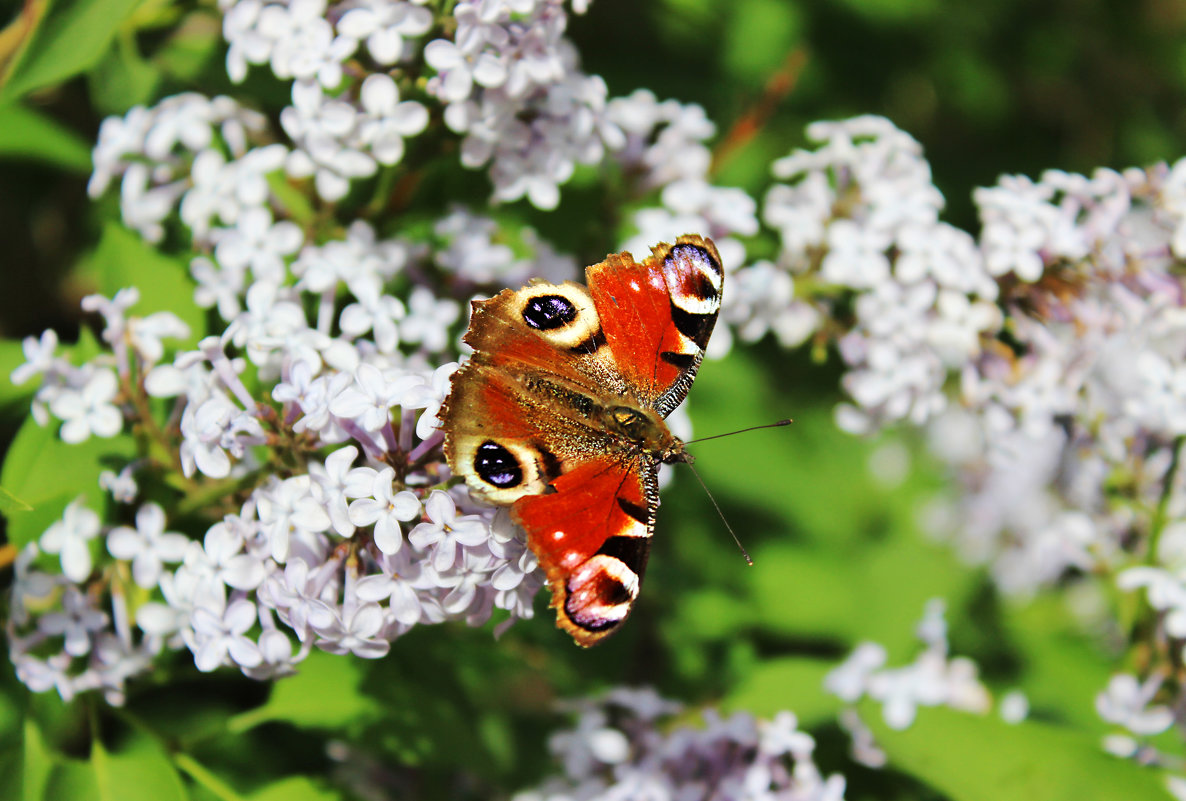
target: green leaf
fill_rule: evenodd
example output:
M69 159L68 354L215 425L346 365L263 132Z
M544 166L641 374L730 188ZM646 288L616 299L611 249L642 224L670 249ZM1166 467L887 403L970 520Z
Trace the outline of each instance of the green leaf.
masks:
M188 347L197 342L205 333L205 314L193 301L193 284L188 274L187 265L164 254L118 223L109 222L105 227L100 241L88 266L99 291L111 298L119 289L134 286L140 291L140 301L130 312L137 316L146 316L157 311L170 311L180 318L190 327L190 338L166 342L167 346Z
M54 760L43 739L40 730L32 718L26 718L23 735L22 786L21 798L25 801L37 801L46 797L46 790L54 765Z
M54 768L43 797L47 801L56 801L56 799L69 799L69 801L108 801L100 795L99 782L92 763L73 759L60 761Z
M315 650L300 665L298 675L275 683L268 701L258 708L233 717L228 723L229 730L238 733L269 721L284 721L300 727L323 728L340 728L373 717L376 711L374 702L361 691L363 673L356 659L328 654Z
M74 446L58 439L56 423L43 428L30 416L21 426L0 470L0 485L34 509L30 512L13 514L8 520L8 540L19 549L39 536L61 513L67 504L79 496L85 496L88 507L102 509L104 493L97 483L102 469L117 469L133 458L136 451L134 442L128 434L108 439L93 437Z
M0 485L0 513L7 517L10 516L15 512L28 512L33 510L33 507L16 496Z
M38 28L9 75L6 83L0 90L0 101L11 101L34 90L61 82L94 66L107 50L120 25L141 0L59 0L50 3L47 12L38 19Z
M341 795L320 785L309 778L293 776L271 783L258 793L247 796L252 801L340 801Z
M1082 626L1069 611L1065 596L1040 596L1024 604L1014 604L1004 618L1008 635L1023 656L1022 686L1033 710L1101 734L1108 728L1095 711L1094 699L1105 687L1117 667L1084 632Z
M158 69L151 63L142 58L136 48L135 38L121 37L88 74L88 84L91 100L98 110L111 114L121 114L132 106L149 104L154 100L162 77Z
M836 662L804 657L792 657L765 661L747 675L722 702L725 710L746 710L761 718L769 718L786 709L795 712L803 729L834 721L842 703L838 698L823 690L824 677L836 666Z
M724 63L730 74L750 85L749 94L756 96L762 87L762 83L781 67L787 56L795 47L803 26L798 6L778 0L742 0L732 3L722 38L722 55Z
M132 736L122 743L118 751L110 752L98 741L92 742L91 761L97 781L100 798L104 801L186 801L188 797L184 784L166 753L157 741L147 734L133 730Z
M91 151L89 145L74 132L48 117L30 109L16 104L0 107L0 158L42 161L77 173L87 173L91 167Z
M922 709L913 725L901 732L886 727L875 704L862 705L862 716L872 728L892 767L909 773L955 801L998 801L1010 798L1050 801L1136 801L1147 798L1163 801L1169 797L1158 772L1103 753L1098 737L1032 720L1011 726L995 716L981 716L945 708Z

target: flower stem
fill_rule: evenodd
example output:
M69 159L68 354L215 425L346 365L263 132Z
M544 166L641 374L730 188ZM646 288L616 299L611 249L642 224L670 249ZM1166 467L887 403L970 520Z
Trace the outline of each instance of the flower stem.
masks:
M175 753L173 757L174 764L198 784L215 796L224 801L245 801L244 797L238 793L225 782L188 754L182 753Z
M1186 435L1180 435L1173 441L1171 461L1166 473L1164 483L1159 500L1152 517L1146 562L1151 565L1156 564L1157 555L1161 536L1165 528L1169 515L1169 505L1173 495L1173 489L1180 466L1183 447L1186 442Z

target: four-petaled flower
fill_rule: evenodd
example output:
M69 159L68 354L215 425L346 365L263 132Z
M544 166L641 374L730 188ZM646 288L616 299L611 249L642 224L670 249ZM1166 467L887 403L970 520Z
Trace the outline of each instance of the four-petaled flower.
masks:
M52 524L40 537L39 544L43 551L53 554L59 554L63 575L75 583L80 583L88 577L92 568L92 557L87 542L98 535L101 527L100 519L97 513L83 505L84 499L78 498L66 507L60 520Z
M141 588L150 589L158 585L165 563L177 563L183 559L191 540L183 534L165 531L166 520L164 511L158 504L150 502L145 504L137 511L135 528L124 526L117 527L108 534L107 545L110 554L119 559L132 561L132 577Z
M457 560L459 548L481 545L490 538L489 524L482 518L474 515L457 515L455 502L449 494L435 489L424 504L429 521L418 524L409 534L409 542L421 550L432 550L431 564L435 571L442 572L449 570Z

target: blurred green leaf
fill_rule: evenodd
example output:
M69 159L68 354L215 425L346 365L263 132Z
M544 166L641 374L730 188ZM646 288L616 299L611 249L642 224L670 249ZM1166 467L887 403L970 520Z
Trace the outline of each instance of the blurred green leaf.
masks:
M29 512L18 512L8 518L8 539L18 548L35 539L59 516L67 504L82 495L90 508L102 508L104 493L97 482L102 469L117 469L134 457L136 451L133 439L128 434L106 439L94 437L76 445L67 444L58 438L56 420L44 428L29 416L21 426L0 468L0 485L34 509Z
M23 730L23 752L21 776L21 793L19 797L26 801L38 801L46 797L46 789L54 766L52 755L46 747L39 728L31 718L26 718Z
M233 732L242 732L266 722L281 721L297 726L315 728L340 728L364 722L378 712L374 700L363 693L360 686L364 674L358 660L314 650L300 665L297 675L275 683L267 701L259 707L231 718L227 727Z
M862 705L862 717L873 730L879 745L887 752L890 766L906 771L956 801L998 801L1009 798L1049 801L1137 801L1142 798L1163 800L1169 797L1158 771L1107 755L1101 748L1098 737L1033 720L1011 725L992 715L976 715L945 708L922 708L915 722L903 732L886 727L876 704Z
M188 795L179 775L159 743L147 734L133 731L132 735L121 743L118 750L109 752L100 742L92 742L91 761L102 801L187 801Z
M0 486L0 515L9 516L15 512L28 512L33 510L33 507L14 495L2 486Z
M10 158L42 161L64 169L80 173L87 173L91 167L91 148L77 134L48 117L20 105L12 104L0 108L0 158Z
M1024 603L1017 603L1010 607L1005 617L1005 626L1010 640L1015 642L1022 660L1022 684L1033 712L1078 725L1086 730L1102 734L1107 727L1095 711L1094 699L1106 686L1111 675L1117 668L1099 647L1081 630L1080 625L1067 608L1067 601L1064 597L1041 596Z
M92 763L74 759L64 759L56 765L50 777L43 799L47 801L58 801L58 799L69 799L69 801L110 801L101 795L99 782Z
M131 106L148 104L153 100L162 79L161 71L150 62L142 58L136 49L135 39L121 36L88 74L89 93L96 108L110 114L122 114Z
M310 778L295 776L286 778L271 783L265 788L256 793L246 796L253 801L340 801L344 796L322 786Z
M756 101L766 80L783 65L789 53L799 45L799 36L802 23L798 6L778 0L739 0L730 5L722 40L724 66L731 75L749 85L746 93L751 101Z
M805 657L789 657L768 660L762 663L740 682L721 702L727 710L746 710L759 717L770 718L783 710L794 711L802 728L810 728L832 721L842 705L841 700L823 690L824 677L838 662Z
M61 82L94 66L108 48L120 25L141 0L55 0L41 18L31 40L8 75L6 84L0 88L0 101L11 101L37 89Z
M193 302L193 284L189 276L187 264L162 254L160 250L146 243L135 233L114 222L110 222L104 227L101 239L88 265L99 292L110 297L122 288L135 286L140 292L140 302L130 311L133 315L143 317L155 312L168 311L175 314L190 327L190 337L184 340L166 340L166 347L185 347L193 345L205 334L206 319L203 311Z

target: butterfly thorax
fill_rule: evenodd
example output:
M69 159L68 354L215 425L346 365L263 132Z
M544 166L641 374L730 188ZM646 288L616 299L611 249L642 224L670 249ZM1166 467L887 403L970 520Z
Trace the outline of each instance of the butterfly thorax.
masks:
M607 432L624 443L628 449L637 449L658 461L665 463L686 462L691 461L691 455L687 453L681 440L673 435L662 418L653 410L636 408L629 405L616 405L603 408L602 421Z

